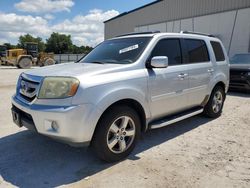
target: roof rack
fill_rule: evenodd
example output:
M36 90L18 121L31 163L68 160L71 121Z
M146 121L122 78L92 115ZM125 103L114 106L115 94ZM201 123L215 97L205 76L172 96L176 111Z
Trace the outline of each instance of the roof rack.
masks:
M212 37L216 37L214 35L210 34L197 32L187 31L182 31L179 33L184 34L193 34L205 36Z
M162 33L159 31L150 31L148 32L136 32L128 33L116 36L116 37L120 37L133 35L146 34L151 34Z

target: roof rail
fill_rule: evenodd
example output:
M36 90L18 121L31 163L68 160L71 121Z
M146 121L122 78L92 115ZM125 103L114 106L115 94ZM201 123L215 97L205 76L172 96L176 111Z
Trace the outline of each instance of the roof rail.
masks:
M197 32L187 31L182 31L179 33L184 34L193 34L205 36L212 37L216 37L214 35L210 34Z
M148 32L136 32L128 33L116 36L116 37L120 37L133 35L146 34L151 34L162 33L159 31L150 31Z

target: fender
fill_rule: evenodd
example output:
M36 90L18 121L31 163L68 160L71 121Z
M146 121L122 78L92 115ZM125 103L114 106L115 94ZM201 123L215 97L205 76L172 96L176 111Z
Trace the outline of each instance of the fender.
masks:
M146 118L149 118L151 114L150 115L149 107L146 94L144 94L148 92L144 92L139 90L135 88L130 88L126 87L128 88L113 88L115 89L108 92L107 92L97 101L95 105L97 106L102 113L109 107L113 104L121 100L127 99L131 99L137 101L142 107L145 113Z
M216 84L220 82L223 82L225 85L225 91L227 92L229 84L229 82L226 75L221 72L220 72L216 74L210 82L209 85L209 91L212 91ZM210 95L212 93L209 93L209 97Z
M102 91L103 95L95 101L94 106L94 110L92 110L92 113L90 113L86 121L88 127L89 137L84 139L85 140L92 140L93 135L96 128L96 126L103 113L113 104L121 100L127 99L131 99L136 101L141 104L142 107L145 113L146 119L150 117L150 113L148 103L146 99L145 93L139 90L126 87L127 88L114 88L114 89L107 92Z

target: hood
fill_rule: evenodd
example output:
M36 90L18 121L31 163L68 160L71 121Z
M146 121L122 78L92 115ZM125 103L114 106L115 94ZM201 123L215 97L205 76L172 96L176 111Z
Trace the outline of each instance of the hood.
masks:
M100 74L108 73L123 67L123 65L117 64L102 64L84 63L65 63L63 64L53 65L40 68L37 68L26 71L24 73L29 75L45 77L46 76L65 76L76 77L81 75L90 76Z
M246 70L250 70L250 64L230 64L230 69L234 69L235 71L235 69Z

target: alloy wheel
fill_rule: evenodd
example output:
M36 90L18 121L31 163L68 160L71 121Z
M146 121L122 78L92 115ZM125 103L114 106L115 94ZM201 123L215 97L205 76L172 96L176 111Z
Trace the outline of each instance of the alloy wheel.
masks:
M128 116L122 116L118 118L111 124L111 125L108 131L107 138L107 144L109 149L114 153L122 153L128 149L131 145L132 144L136 134L136 130L134 121Z

